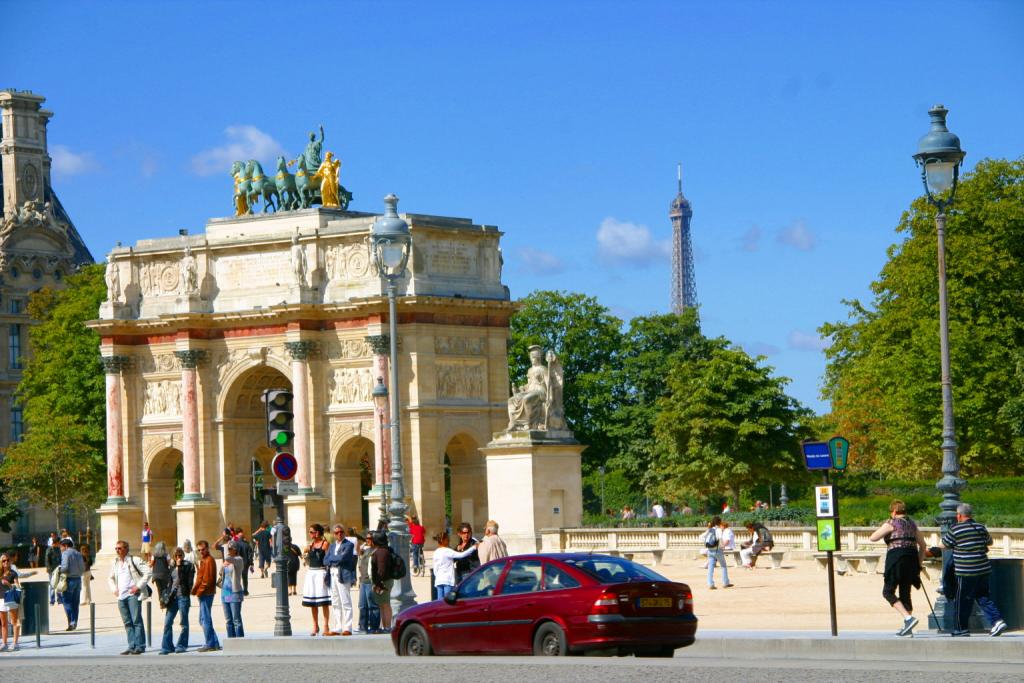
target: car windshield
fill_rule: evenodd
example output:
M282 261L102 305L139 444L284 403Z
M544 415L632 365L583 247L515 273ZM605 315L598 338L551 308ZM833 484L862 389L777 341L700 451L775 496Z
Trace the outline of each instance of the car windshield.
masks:
M592 556L565 559L565 563L582 570L598 579L601 583L608 584L635 581L669 581L665 577L645 567L625 559L603 556Z

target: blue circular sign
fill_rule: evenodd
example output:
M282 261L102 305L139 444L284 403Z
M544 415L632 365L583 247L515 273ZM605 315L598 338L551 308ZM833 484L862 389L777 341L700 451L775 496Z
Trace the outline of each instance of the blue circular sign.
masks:
M297 460L291 453L281 452L274 457L271 464L271 468L276 478L280 481L288 481L292 480L297 472Z

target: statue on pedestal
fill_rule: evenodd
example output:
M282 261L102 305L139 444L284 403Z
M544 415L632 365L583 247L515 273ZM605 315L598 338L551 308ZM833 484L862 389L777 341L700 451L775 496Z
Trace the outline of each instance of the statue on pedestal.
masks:
M108 300L114 303L118 303L121 296L121 289L119 268L115 262L112 255L109 255L106 266L105 275L105 280L108 292Z
M563 402L563 388L564 382L562 366L555 353L549 350L546 356L547 366L543 362L545 357L542 347L534 345L529 347L531 366L527 373L527 381L525 385L513 389L513 394L508 401L509 423L505 433L520 431L566 431Z
M196 295L199 291L198 278L198 274L196 260L192 253L190 245L186 245L185 254L181 263L181 281L183 292L186 296Z
M304 248L299 242L298 234L292 235L292 245L290 251L292 267L296 282L300 287L304 287L306 283L306 278L308 267L307 256Z

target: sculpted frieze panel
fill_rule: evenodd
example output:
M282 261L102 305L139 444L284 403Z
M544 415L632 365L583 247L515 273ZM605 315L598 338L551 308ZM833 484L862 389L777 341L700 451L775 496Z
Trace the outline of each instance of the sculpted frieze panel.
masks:
M325 248L324 259L325 273L329 283L336 280L357 281L372 276L376 276L376 267L370 257L369 238L360 241L329 245Z
M437 375L437 396L441 399L466 398L474 399L485 398L485 379L484 366L478 363L474 364L443 362L439 362L436 367Z
M143 412L144 416L176 416L181 415L181 380L163 380L154 382L146 382L144 392L144 407Z
M138 265L139 285L143 296L154 297L179 294L182 290L182 281L181 261L143 261Z
M329 378L329 386L332 406L363 404L371 403L372 399L371 393L373 386L373 368L342 368L333 370Z
M369 344L365 339L360 338L358 339L345 339L328 341L325 345L328 359L333 360L350 360L367 358L372 355L372 350Z
M480 337L444 336L437 336L434 340L434 344L435 354L442 355L484 355L486 348L485 339Z
M176 372L180 370L180 364L176 356L173 353L169 352L142 357L139 361L141 371L146 374Z

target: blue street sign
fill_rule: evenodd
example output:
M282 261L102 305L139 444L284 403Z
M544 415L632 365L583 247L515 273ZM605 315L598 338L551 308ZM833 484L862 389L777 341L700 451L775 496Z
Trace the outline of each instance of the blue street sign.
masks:
M810 441L802 443L802 448L807 470L829 470L832 466L832 460L829 445L823 442L811 442Z

